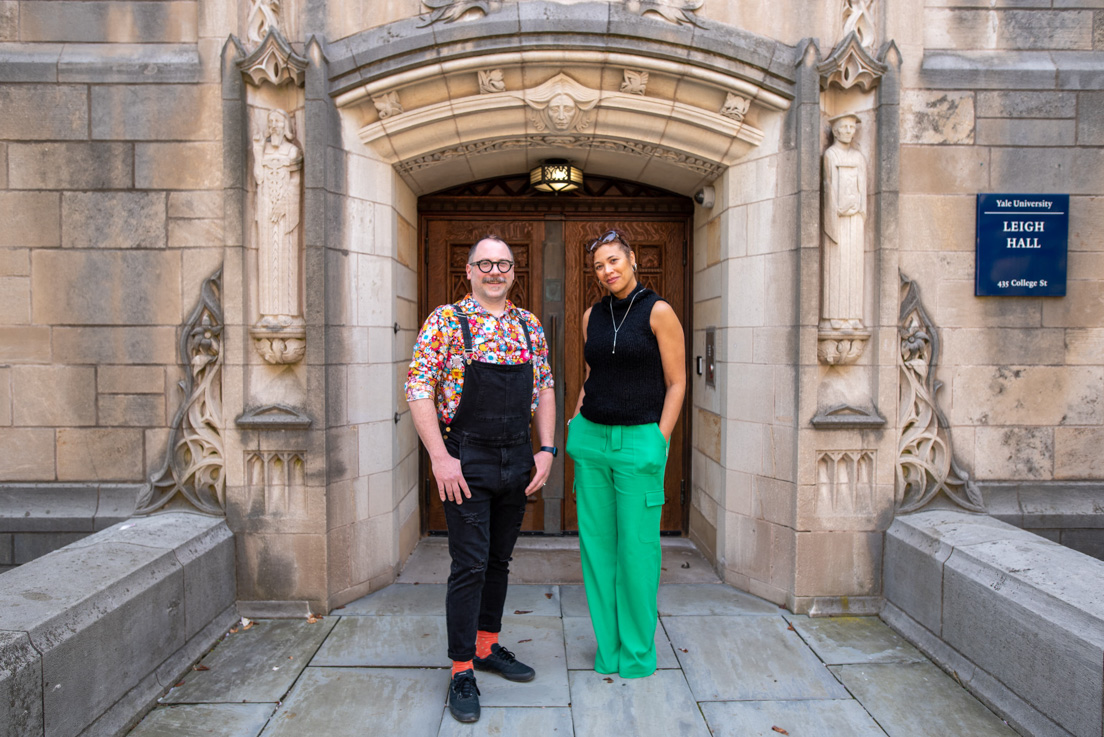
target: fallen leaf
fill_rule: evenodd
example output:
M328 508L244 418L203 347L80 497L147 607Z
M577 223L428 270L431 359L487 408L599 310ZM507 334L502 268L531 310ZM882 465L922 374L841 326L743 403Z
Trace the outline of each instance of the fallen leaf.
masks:
M518 644L530 642L533 640L530 638L528 639L523 639L518 641Z
M250 629L253 626L254 622L250 619L242 616L241 621L241 627L242 631Z
M685 569L689 569L691 567L690 566L689 562L684 562L681 566L681 568Z
M605 677L603 680L608 683L613 683L613 679L609 677Z
M207 666L200 664L196 664L198 665L193 666L193 670L196 671L207 671L211 669Z
M307 623L313 624L319 622L323 617L320 615L316 615L312 613L307 619Z
M516 615L520 615L532 613L532 610L515 610L514 613Z
M232 627L229 631L230 634L234 634L238 633L239 629L239 628L235 626L236 627Z
M666 571L669 570L665 567L661 567L661 571Z
M334 610L340 610L346 608L346 605L342 605L340 606L334 607Z
M787 629L790 631L796 631L792 624L789 624Z
M547 599L551 599L553 598L553 594L551 593L545 593L546 600Z
M681 652L688 653L688 649L682 648L681 647Z
M778 733L785 735L789 735L788 731L780 727L776 726L772 726L772 730Z

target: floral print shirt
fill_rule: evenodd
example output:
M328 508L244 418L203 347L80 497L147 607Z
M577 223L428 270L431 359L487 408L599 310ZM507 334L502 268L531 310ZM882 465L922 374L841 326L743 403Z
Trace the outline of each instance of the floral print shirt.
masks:
M453 419L460 401L464 377L464 341L457 310L467 315L472 337L473 361L510 365L528 362L531 357L521 325L523 320L527 325L535 360L531 412L536 411L540 391L554 386L548 359L548 347L542 327L535 316L507 301L503 317L496 317L483 308L470 293L455 305L444 305L435 309L427 319L417 337L405 387L407 401L435 398L439 420L447 425Z

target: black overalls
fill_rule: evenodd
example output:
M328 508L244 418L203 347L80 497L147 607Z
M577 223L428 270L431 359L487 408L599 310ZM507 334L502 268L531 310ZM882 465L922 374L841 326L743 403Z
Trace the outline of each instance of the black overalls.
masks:
M531 340L526 322L521 322L531 360L512 366L473 361L472 337L467 317L457 310L464 341L464 378L460 402L450 424L441 428L447 451L460 460L462 473L473 496L459 505L446 499L443 506L448 530L449 549L452 561L446 598L449 659L466 662L474 657L477 631L499 632L507 587L509 564L525 511L525 491L534 463L531 441L531 407L534 376Z

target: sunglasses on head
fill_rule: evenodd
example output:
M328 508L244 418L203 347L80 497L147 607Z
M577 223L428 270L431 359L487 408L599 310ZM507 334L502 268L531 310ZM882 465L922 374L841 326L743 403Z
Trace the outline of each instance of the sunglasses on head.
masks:
M615 229L608 231L599 237L589 242L586 248L588 253L592 253L601 246L614 242L618 242L622 244L627 248L631 248L625 236L619 231Z

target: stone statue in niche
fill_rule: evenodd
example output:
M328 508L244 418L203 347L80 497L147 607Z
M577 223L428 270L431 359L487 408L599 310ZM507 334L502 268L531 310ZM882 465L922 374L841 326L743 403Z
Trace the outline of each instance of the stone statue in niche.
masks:
M822 302L818 355L823 362L830 364L851 363L861 355L869 332L865 330L862 318L864 297L864 249L867 188L866 159L854 144L858 123L857 115L847 113L830 118L834 140L823 156L823 193Z
M599 92L586 87L561 72L544 83L524 93L524 98L530 109L530 120L538 132L554 131L559 133L576 132L584 132L589 128L592 121L592 110L596 105L600 96Z
M253 137L253 173L256 186L256 226L258 269L258 302L260 319L252 330L262 356L270 363L293 363L302 357L305 346L304 322L299 309L299 254L300 196L303 159L302 150L295 142L291 118L285 110L268 111L264 132Z

